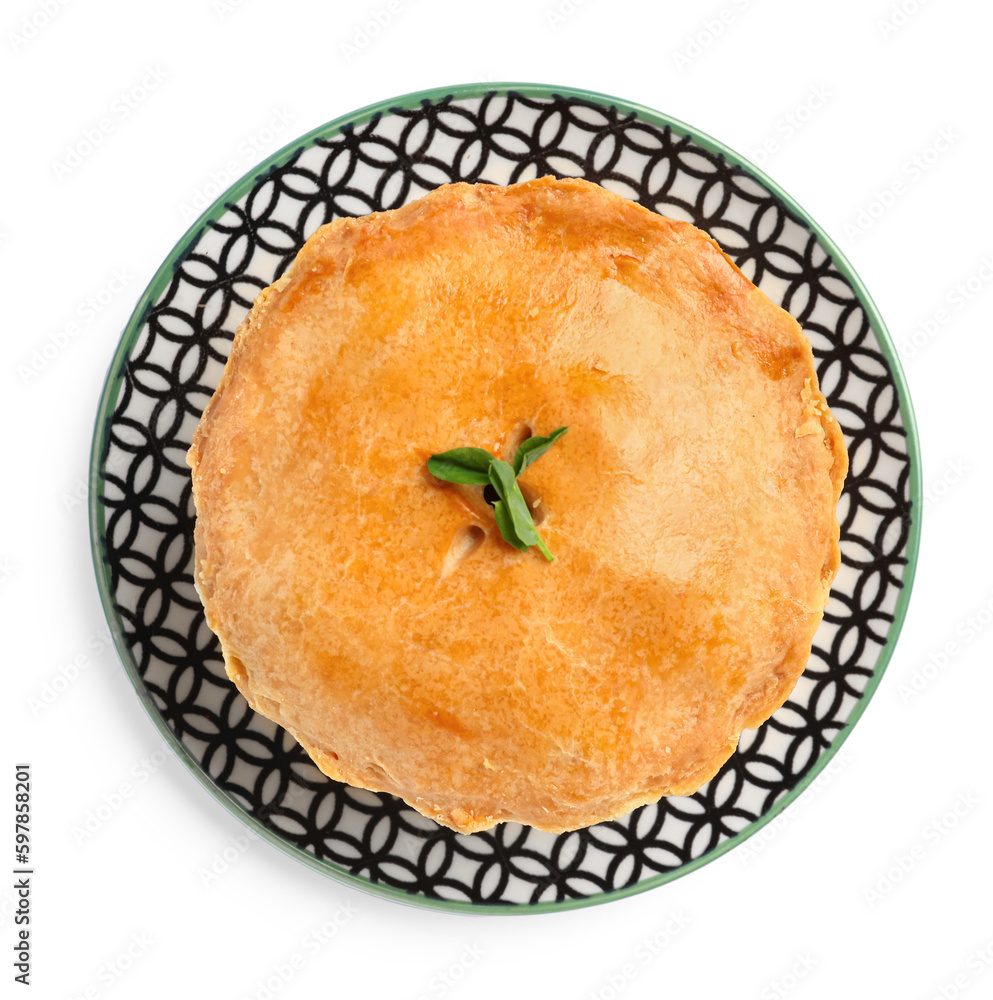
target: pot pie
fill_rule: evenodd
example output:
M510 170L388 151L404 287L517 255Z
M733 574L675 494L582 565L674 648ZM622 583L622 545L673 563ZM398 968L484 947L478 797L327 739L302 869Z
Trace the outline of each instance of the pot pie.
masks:
M355 786L398 795L421 813L459 832L475 832L509 820L560 833L613 818L666 795L692 793L717 773L745 728L757 727L784 703L804 669L839 561L837 504L848 463L843 437L818 387L810 346L796 321L752 285L707 234L582 181L544 178L511 186L448 184L397 210L334 221L315 232L283 275L260 295L237 333L222 379L201 420L189 453L196 508L196 583L230 677L254 709L290 731L326 775ZM521 488L554 561L504 542L482 487L441 483L425 470L431 454L470 445L511 461L519 441L563 425L570 431L520 476Z

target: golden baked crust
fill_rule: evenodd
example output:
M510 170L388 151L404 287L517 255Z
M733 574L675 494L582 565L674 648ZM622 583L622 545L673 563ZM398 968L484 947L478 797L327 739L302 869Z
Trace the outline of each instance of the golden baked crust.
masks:
M450 184L399 210L329 223L313 235L284 276L262 293L236 335L229 362L189 450L196 506L196 579L210 625L220 638L228 673L253 707L289 730L331 778L396 795L445 826L471 833L510 819L558 832L612 818L667 794L689 794L714 775L733 751L743 727L756 727L783 703L803 670L839 561L836 505L848 464L843 438L818 388L810 346L795 321L752 285L708 236L583 181L545 178L512 186ZM570 432L520 477L555 561L505 544L478 489L441 484L425 471L429 454L461 446L484 447L509 460L521 433L546 434L562 424Z

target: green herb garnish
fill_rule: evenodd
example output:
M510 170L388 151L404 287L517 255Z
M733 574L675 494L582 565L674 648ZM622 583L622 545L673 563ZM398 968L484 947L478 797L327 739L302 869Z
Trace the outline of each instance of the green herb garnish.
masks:
M524 469L542 455L560 438L566 433L568 427L560 427L546 437L538 436L533 436L525 440L518 448L514 460L513 467L515 476L519 476Z
M538 533L530 511L516 478L566 433L568 427L560 427L546 437L534 436L524 441L518 448L512 465L479 448L459 448L431 456L427 463L428 471L438 479L459 484L491 486L500 498L493 503L494 517L504 539L517 550L523 551L535 544L549 562L553 557Z
M430 456L427 463L428 470L437 478L454 483L478 485L489 485L489 465L495 460L493 455L482 449L465 447Z

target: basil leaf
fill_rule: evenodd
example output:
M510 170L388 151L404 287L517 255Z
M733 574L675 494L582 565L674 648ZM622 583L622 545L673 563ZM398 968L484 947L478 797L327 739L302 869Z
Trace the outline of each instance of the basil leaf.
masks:
M540 536L537 536L536 544L539 549L549 563L554 560L554 556L550 552Z
M490 466L489 474L490 482L506 505L507 512L512 520L517 537L531 545L535 543L536 531L527 506L520 492L512 467L505 461L494 459Z
M537 531L530 511L517 482L517 475L538 458L567 431L568 427L560 427L546 437L533 437L519 445L513 466L482 449L469 447L454 449L431 456L427 462L428 471L438 479L448 482L471 485L492 485L500 499L493 504L494 518L504 539L518 551L523 551L535 544L549 562L553 557Z
M491 482L487 473L494 456L482 449L466 447L454 449L438 454L432 455L427 462L428 471L437 478L449 482L464 484L485 485Z
M496 523L505 541L519 551L524 551L530 546L518 538L514 529L513 522L508 512L505 504L501 499L493 503L493 510Z
M509 516L516 537L527 546L537 545L547 560L551 561L553 557L541 539L534 524L530 510L521 492L512 466L502 460L494 459L490 466L489 477L491 483L505 505L505 511L501 516ZM498 524L503 535L507 537L502 526Z
M519 474L542 455L560 438L567 432L568 427L560 427L547 436L533 436L525 440L518 448L514 460L513 467L515 475Z

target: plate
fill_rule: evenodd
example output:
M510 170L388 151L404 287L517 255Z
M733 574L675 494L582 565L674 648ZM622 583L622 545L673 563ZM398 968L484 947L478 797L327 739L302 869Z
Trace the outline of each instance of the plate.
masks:
M136 305L110 367L96 422L91 463L90 527L98 586L123 664L152 719L193 774L257 834L317 871L391 899L451 910L539 912L607 901L659 886L737 847L782 811L824 768L862 713L892 653L907 607L919 542L920 464L911 404L892 343L867 292L831 239L767 176L720 143L663 114L604 95L539 85L487 84L419 92L363 109L313 131L273 155L219 198L175 246ZM325 777L290 736L251 710L226 677L218 644L206 624L192 580L194 511L186 455L196 424L221 375L234 332L258 293L285 270L308 236L330 219L398 207L441 184L458 180L504 184L546 174L584 177L663 214L691 222L712 234L748 277L799 320L812 343L822 389L844 431L852 465L839 508L842 562L807 668L787 703L757 730L744 732L737 751L715 778L692 796L667 798L617 820L558 836L511 823L471 836L441 828L392 796L351 788Z

